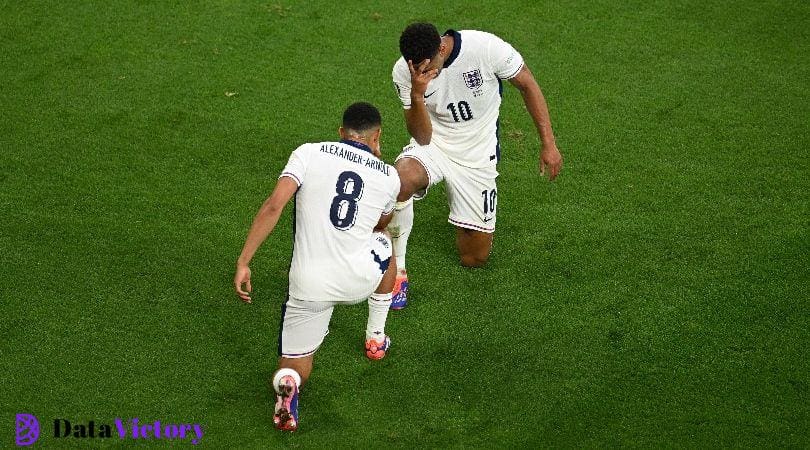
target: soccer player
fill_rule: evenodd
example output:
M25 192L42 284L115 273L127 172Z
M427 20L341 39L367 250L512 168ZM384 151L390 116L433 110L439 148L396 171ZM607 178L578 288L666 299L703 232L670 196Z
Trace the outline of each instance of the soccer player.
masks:
M390 348L390 339L384 331L396 270L395 262L391 262L392 244L384 231L390 220L400 186L396 170L380 160L381 119L378 110L368 103L354 103L345 110L342 125L339 129L340 142L304 143L293 152L274 189L255 217L238 260L234 280L236 293L246 302L252 302L249 263L260 245L273 230L286 204L295 195L294 249L289 274L289 291L282 309L282 324L279 336L280 367L274 374L272 383L277 395L274 417L275 428L292 431L298 427L298 392L311 373L314 354L325 338L334 306L354 304L368 299L369 314L366 332L366 355L372 359L381 359Z
M390 226L399 273L395 284L392 309L400 309L406 306L408 281L405 262L407 242L413 225L413 200L425 196L429 187L445 180L450 212L448 221L456 227L456 243L462 266L482 267L489 258L495 228L497 199L496 165L500 157L498 122L503 80L507 80L518 89L539 133L541 145L539 168L541 175L548 171L550 181L556 178L562 166L562 157L556 145L545 100L537 82L520 54L509 44L492 34L473 30L447 31L441 36L433 24L413 23L405 28L400 37L401 58L395 63L392 74L394 83L404 108L406 125L412 139L397 159L396 168L402 180L394 217Z

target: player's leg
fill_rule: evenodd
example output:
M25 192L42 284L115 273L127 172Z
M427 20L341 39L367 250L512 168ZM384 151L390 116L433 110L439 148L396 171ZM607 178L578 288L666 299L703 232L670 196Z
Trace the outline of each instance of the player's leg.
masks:
M406 152L396 163L396 169L400 177L401 185L393 218L388 228L393 240L398 270L396 276L393 294L392 309L403 309L407 303L407 288L408 284L406 262L407 244L413 225L414 216L413 207L414 194L424 194L430 183L430 178L424 164L414 157L408 157Z
M372 244L373 254L378 261L378 270L384 270L382 277L375 291L368 298L369 313L367 322L365 348L367 357L374 360L383 359L390 346L390 339L385 332L385 325L392 300L392 293L397 274L396 260L392 257L390 237L387 233L376 233Z
M307 381L312 371L314 355L309 355L304 357L296 358L280 357L278 365L279 370L284 369L290 369L296 373L298 377L297 379L297 383L299 387Z
M388 227L391 234L395 250L398 270L395 276L395 284L393 290L393 299L391 308L398 310L404 308L407 303L407 296L408 284L406 262L406 256L408 240L412 230L414 217L413 202L413 198L410 198L403 202L397 202L394 215L391 222Z
M280 357L279 368L274 374L272 380L272 386L276 394L276 400L273 419L275 428L285 431L296 431L298 424L298 402L299 390L304 381L302 373L308 376L312 369L313 356L301 358L288 358Z
M289 298L282 307L282 322L279 335L279 369L273 374L272 385L276 393L276 402L273 419L276 427L281 430L294 431L298 425L298 405L299 389L308 379L312 371L314 355L328 333L328 326L333 310L333 303L304 301Z
M494 233L489 233L456 226L456 243L459 254L461 264L466 267L483 267L487 261L492 247Z
M416 194L426 190L429 186L430 180L428 173L423 163L418 159L405 153L396 161L395 166L399 176L401 184L399 194L397 198L398 202L404 202L412 198Z
M456 165L452 165L448 168L446 177L448 201L450 208L449 222L456 227L456 244L461 264L466 267L481 267L485 265L489 257L492 246L496 220L497 192L496 180L498 173L494 167L472 169Z

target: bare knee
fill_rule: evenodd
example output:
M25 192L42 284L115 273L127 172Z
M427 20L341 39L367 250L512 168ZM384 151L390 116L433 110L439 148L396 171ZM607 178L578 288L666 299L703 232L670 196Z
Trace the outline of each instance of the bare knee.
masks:
M493 238L493 234L457 227L456 228L457 233L456 242L460 258L461 265L466 267L477 268L483 267L488 260L492 246Z
M488 260L489 255L460 254L461 265L465 267L476 268L480 268L484 266Z
M422 165L414 159L409 157L405 157L396 162L395 167L400 178L400 191L396 201L403 202L411 198L413 194L426 188L429 182L427 173Z

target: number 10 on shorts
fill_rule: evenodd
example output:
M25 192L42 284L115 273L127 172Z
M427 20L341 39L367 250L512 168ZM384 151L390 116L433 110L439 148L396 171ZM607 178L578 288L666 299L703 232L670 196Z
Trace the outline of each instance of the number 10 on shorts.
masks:
M485 217L495 213L496 208L497 196L497 192L496 188L491 190L486 190L482 191L483 203L483 212Z

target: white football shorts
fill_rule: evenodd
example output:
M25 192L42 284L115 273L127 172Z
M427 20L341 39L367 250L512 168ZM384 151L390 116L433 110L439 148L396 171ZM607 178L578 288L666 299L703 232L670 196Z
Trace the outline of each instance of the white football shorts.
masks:
M366 301L369 296L377 289L392 256L392 244L389 237L383 233L375 232L371 236L369 258L374 262L373 269L379 275L374 283L367 286L367 295L358 299L350 301L308 301L296 299L289 296L282 306L281 323L278 342L278 351L280 356L291 358L300 358L314 354L320 346L329 331L329 325L334 306L339 305L351 305Z
M491 233L495 230L497 203L497 192L496 179L498 175L496 167L473 168L462 166L446 157L444 153L431 144L423 146L412 143L403 149L402 153L397 157L397 161L403 158L412 158L419 162L425 169L429 178L429 187L434 185L444 180L446 184L447 195L450 212L448 222L462 228ZM414 199L419 200L427 194L427 190L415 193Z

